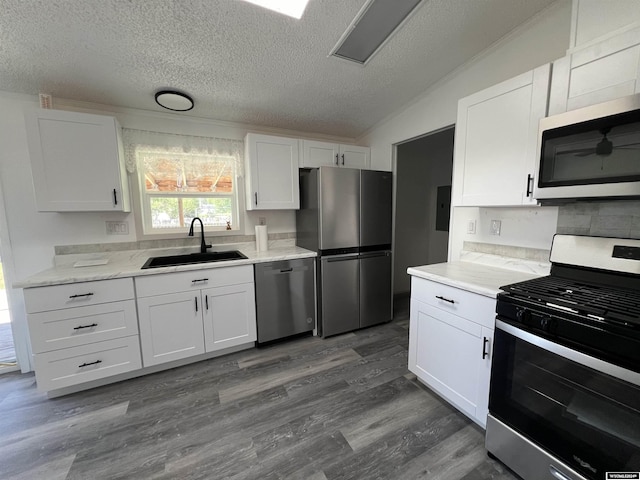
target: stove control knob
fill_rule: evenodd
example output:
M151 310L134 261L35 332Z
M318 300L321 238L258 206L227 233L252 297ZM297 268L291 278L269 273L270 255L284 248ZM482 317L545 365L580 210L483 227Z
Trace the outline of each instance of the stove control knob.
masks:
M552 320L548 317L544 317L540 319L540 326L543 331L548 332L549 332L551 321Z
M519 308L516 313L516 317L519 322L526 322L530 320L531 318L531 312L528 310L524 308Z

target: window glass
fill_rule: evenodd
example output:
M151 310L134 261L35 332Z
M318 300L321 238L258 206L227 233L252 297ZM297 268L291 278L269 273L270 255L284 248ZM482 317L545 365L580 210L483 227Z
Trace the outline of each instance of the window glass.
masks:
M146 151L140 149L136 151L140 184L144 229L146 233L163 233L181 231L188 228L194 216L201 218L208 231L238 229L238 213L236 185L235 158L226 156L202 153L185 153Z

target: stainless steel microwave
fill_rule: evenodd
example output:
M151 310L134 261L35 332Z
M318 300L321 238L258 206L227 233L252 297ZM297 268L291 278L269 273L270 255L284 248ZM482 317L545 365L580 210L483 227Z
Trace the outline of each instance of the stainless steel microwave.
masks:
M537 180L534 184L534 197L542 203L553 200L609 198L640 198L640 95L634 95L544 118L539 123Z

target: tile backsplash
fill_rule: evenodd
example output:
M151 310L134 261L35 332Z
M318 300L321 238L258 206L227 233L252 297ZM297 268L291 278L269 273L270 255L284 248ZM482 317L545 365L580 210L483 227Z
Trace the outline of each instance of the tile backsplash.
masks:
M55 255L81 254L153 249L158 248L172 248L189 246L196 247L200 245L200 235L194 237L188 237L177 239L151 240L132 242L125 242L94 244L67 245L55 246ZM255 235L210 236L206 233L206 242L214 245L240 243L255 242ZM297 238L295 232L289 232L287 233L268 233L268 240L284 240Z
M640 239L640 200L634 200L626 201L618 200L616 201L590 202L578 202L559 206L558 214L557 233L579 235L587 235L611 237Z

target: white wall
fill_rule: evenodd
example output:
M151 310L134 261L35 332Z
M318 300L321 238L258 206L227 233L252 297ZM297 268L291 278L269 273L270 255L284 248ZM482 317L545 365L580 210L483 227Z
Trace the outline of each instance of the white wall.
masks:
M571 0L560 0L517 29L467 64L455 71L408 106L374 128L360 139L362 143L371 145L371 168L392 170L393 145L456 123L457 105L459 99L564 56L568 48L571 29ZM464 240L548 249L557 224L557 207L540 208L498 209L453 209L449 260L458 260ZM503 233L499 237L482 234L486 226L487 216L502 220ZM479 228L476 235L466 237L467 221L471 219L476 220Z
M0 92L0 176L4 195L9 237L12 243L16 277L20 279L52 266L55 245L125 242L137 240L134 215L123 213L53 213L36 211L24 120L24 109L38 108L37 97ZM117 117L123 127L155 131L236 139L242 139L248 131L266 131L257 127L205 120L177 114L171 114L77 103L54 99L56 108L106 114L112 114ZM262 211L258 212L244 212L244 234L250 235L254 234L254 225L259 223L259 217L265 217L271 233L295 232L295 211ZM105 220L125 221L129 223L129 235L106 235ZM266 132L291 136L309 136L295 132L270 130ZM348 142L348 139L339 138L334 140ZM130 180L137 181L134 175Z
M372 169L391 170L392 162L392 145L441 129L456 122L457 104L459 99L556 59L564 56L569 44L571 12L571 0L559 0L551 6L504 38L474 59L445 78L408 106L374 128L359 139L362 144L371 146L371 165Z

